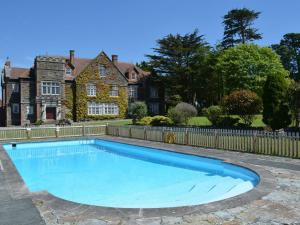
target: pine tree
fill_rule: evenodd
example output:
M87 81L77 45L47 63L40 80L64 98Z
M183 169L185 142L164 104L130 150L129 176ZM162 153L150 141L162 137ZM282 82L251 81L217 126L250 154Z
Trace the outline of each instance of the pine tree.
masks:
M242 43L244 44L252 41L261 39L262 37L260 33L258 33L258 29L252 27L253 23L253 21L257 19L259 17L260 13L246 8L241 8L243 9L234 9L230 11L223 17L224 31L224 35L222 43L223 48L227 48L232 47L238 44Z

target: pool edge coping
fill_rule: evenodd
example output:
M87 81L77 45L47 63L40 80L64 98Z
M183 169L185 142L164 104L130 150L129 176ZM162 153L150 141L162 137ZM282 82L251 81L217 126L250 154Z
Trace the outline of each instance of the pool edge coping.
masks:
M268 194L275 189L275 177L269 172L258 166L243 162L234 160L234 159L222 156L222 150L217 150L219 154L216 154L209 149L189 146L168 144L141 140L121 138L107 136L93 137L68 138L60 139L61 140L95 139L111 141L115 141L121 143L153 148L158 148L162 150L198 156L209 157L223 160L224 162L233 164L244 167L253 171L259 175L260 181L254 189L239 195L229 198L205 204L190 206L163 208L115 208L96 206L77 203L59 198L46 191L38 192L30 192L18 171L3 147L4 142L0 144L0 159L2 162L4 169L4 175L10 189L10 194L12 198L17 199L29 197L33 200L41 199L48 202L54 210L71 211L80 206L80 210L86 209L86 210L114 218L116 217L133 216L140 218L167 216L179 216L202 213L207 213L240 206L259 199ZM46 140L35 140L33 141L24 141L27 142L40 142ZM57 141L57 139L48 139L45 141ZM179 150L185 147L189 152ZM191 152L195 149L201 149L196 152ZM207 151L211 151L208 156Z

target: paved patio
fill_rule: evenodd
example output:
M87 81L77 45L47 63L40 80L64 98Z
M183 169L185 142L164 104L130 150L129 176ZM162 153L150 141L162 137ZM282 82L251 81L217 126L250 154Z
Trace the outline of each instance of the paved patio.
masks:
M117 209L83 205L70 202L59 199L46 192L32 193L29 192L4 150L0 146L0 158L2 166L0 173L0 225L47 224L79 224L122 225L162 225L181 224L186 225L225 224L229 225L242 224L300 224L300 160L242 153L192 147L166 144L139 140L111 137L106 136L101 138L109 140L115 140L121 142L161 148L166 150L219 158L229 162L232 162L255 170L260 174L262 181L254 190L239 196L217 202L199 206L161 209Z

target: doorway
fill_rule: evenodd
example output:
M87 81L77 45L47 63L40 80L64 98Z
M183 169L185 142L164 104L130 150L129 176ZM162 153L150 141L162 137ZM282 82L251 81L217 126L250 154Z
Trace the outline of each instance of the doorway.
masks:
M46 110L46 119L49 120L56 120L56 107L47 107Z

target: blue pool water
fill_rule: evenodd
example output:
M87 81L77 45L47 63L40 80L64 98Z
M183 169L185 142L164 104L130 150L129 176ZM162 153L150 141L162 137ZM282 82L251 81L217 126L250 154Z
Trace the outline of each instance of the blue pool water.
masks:
M16 148L8 144L3 145L29 189L33 192L46 190L57 197L74 202L92 205L123 208L156 208L195 205L216 201L238 195L253 189L259 181L257 174L245 168L226 163L220 160L170 152L149 148L95 139L96 140L84 140L17 144Z

